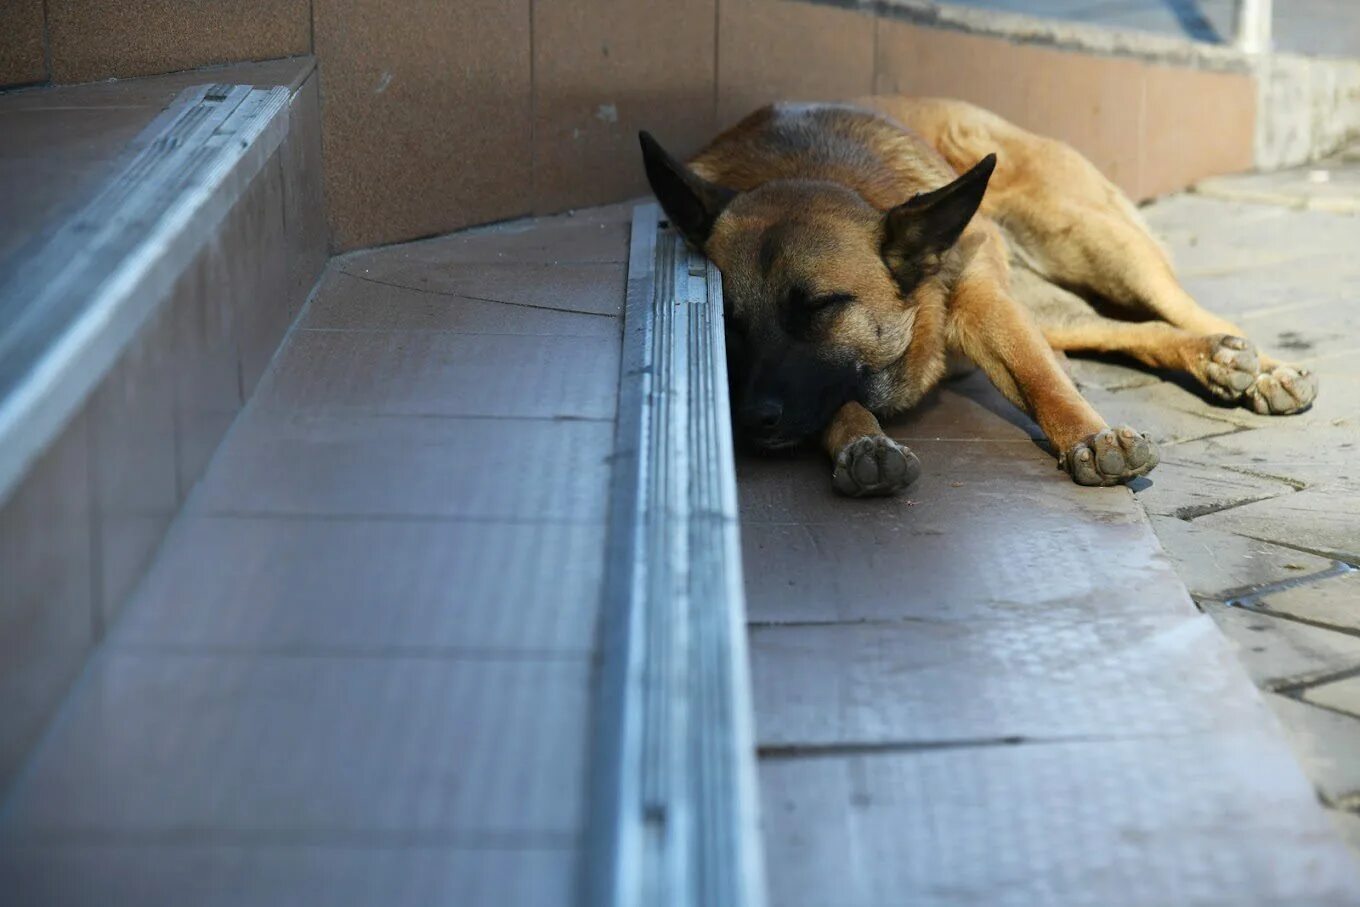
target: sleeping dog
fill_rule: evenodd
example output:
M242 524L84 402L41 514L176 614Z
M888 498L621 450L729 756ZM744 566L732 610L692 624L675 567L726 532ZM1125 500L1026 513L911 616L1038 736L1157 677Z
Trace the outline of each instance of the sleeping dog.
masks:
M833 463L833 487L851 496L893 494L920 475L916 455L884 434L878 420L916 405L958 359L976 364L1006 397L1032 417L1051 443L1061 469L1082 485L1111 485L1144 475L1158 464L1157 447L1147 435L1128 426L1110 427L1079 393L1054 351L1120 353L1153 367L1189 371L1213 396L1271 414L1296 413L1310 406L1318 387L1313 374L1264 355L1232 324L1200 307L1178 283L1170 262L1127 198L1078 153L1061 142L1034 135L982 109L957 101L872 96L847 104L777 104L757 110L683 165L645 132L640 136L648 181L672 225L722 273L736 424L747 439L768 450L791 446L817 434Z

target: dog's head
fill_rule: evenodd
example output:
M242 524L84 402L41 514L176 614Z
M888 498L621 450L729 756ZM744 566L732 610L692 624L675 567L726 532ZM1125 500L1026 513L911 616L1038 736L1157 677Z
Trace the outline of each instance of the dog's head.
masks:
M791 446L823 429L841 406L855 399L872 408L886 397L887 369L902 360L911 339L918 294L924 293L981 202L996 159L992 154L951 184L913 198L884 214L849 188L834 183L803 180L775 180L740 194L705 180L671 156L645 131L640 138L649 183L674 228L715 263L722 275L736 422L747 439L768 450Z

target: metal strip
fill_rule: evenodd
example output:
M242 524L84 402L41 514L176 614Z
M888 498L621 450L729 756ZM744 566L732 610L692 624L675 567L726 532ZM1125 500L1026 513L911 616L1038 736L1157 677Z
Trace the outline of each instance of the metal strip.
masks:
M758 822L754 747L732 441L729 422L720 279L716 269L660 223L655 204L634 209L601 630L601 668L597 681L590 829L582 902L591 907L763 907L765 895Z
M177 100L170 115L159 117L137 140L145 148L85 208L53 234L40 253L0 289L0 502L97 386L197 252L288 133L288 89L257 90L244 85L189 88Z

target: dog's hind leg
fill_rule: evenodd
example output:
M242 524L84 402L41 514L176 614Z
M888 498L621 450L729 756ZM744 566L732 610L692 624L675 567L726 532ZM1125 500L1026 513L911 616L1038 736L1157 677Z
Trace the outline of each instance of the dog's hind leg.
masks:
M1257 379L1260 365L1253 345L1239 337L1226 334L1198 334L1159 320L1131 322L1102 317L1088 302L1047 281L1020 265L1012 269L1012 290L1035 315L1046 339L1055 349L1065 352L1096 352L1126 355L1150 367L1190 372L1217 399L1236 402Z
M1151 315L1182 331L1182 335L1162 334L1174 346L1163 355L1173 361L1191 350L1184 333L1203 340L1194 356L1207 356L1207 364L1226 357L1242 364L1253 358L1258 369L1252 381L1243 388L1218 383L1210 372L1190 370L1223 399L1241 399L1262 414L1289 414L1308 408L1317 394L1317 379L1305 369L1258 354L1239 327L1199 306L1178 283L1168 257L1139 221L1114 208L1079 205L1064 200L1052 205L1033 205L1026 213L1027 225L1019 231L1027 259L1058 284L1084 289L1120 307ZM1149 356L1154 354L1155 333L1146 331L1136 340Z
M921 469L918 458L911 450L887 437L875 416L859 403L851 402L841 407L823 434L823 444L833 463L833 488L840 493L854 497L889 495L904 489L919 477Z
M1196 335L1244 337L1239 327L1201 307L1179 284L1168 255L1157 242L1130 201L1084 157L1065 143L1030 133L989 112L959 101L869 99L871 103L920 132L958 169L995 150L999 159L980 211L1003 226L1017 251L1035 270L1057 284L1100 297L1143 317L1154 317ZM1241 398L1258 412L1284 414L1304 410L1316 396L1317 380L1306 370L1259 355L1260 373Z

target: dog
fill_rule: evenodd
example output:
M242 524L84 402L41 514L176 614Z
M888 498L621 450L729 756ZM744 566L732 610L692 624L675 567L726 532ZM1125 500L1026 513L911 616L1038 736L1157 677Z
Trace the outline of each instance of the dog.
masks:
M734 420L739 433L760 449L792 447L818 434L833 464L832 487L848 496L894 495L920 476L919 459L884 434L878 419L910 409L962 358L978 366L1003 395L1033 418L1048 439L1061 469L1080 485L1109 486L1145 475L1159 463L1151 437L1127 425L1110 428L1078 391L1059 359L1066 352L1122 353L1149 367L1187 371L1215 398L1247 405L1258 413L1287 414L1306 410L1318 391L1314 375L1263 354L1234 325L1200 307L1178 283L1169 259L1129 200L1077 151L961 101L876 95L841 104L780 103L761 108L713 140L685 165L670 155L647 131L640 134L646 177L668 220L689 244L712 259L722 276Z

